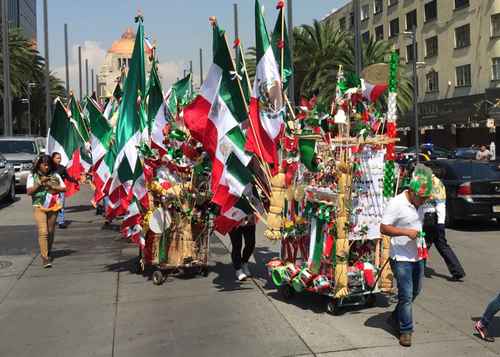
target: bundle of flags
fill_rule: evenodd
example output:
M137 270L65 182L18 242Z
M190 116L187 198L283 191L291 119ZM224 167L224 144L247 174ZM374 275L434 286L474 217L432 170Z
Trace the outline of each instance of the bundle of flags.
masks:
M255 81L252 89L247 73L242 49L235 60L232 56L225 32L213 22L213 63L198 95L193 92L192 73L174 84L167 95L163 94L153 45L150 51L152 64L148 79L146 72L145 43L142 15L137 17L138 27L132 56L127 73L123 72L111 99L105 105L92 97L86 98L82 107L72 95L66 106L58 99L48 138L48 153L60 152L71 176L77 178L83 173L91 173L95 191L92 201L96 206L105 201L107 219L123 217L121 233L141 246L145 246L141 228L142 217L149 207L148 186L156 172L158 162L172 161L179 153L191 159L198 154L186 141L177 152L171 152L167 144L168 137L177 134L173 127L183 125L190 131L191 139L200 142L212 163L211 190L213 195L212 202L220 208L215 223L216 229L222 233L230 232L252 213L262 216L265 212L262 195L269 196L271 178L279 170L278 145L283 132L286 100L283 93L292 73L282 1L278 3L279 14L272 38L268 34L260 3L255 1L257 53L257 68ZM70 194L79 188L70 188ZM236 44L242 48L238 39Z

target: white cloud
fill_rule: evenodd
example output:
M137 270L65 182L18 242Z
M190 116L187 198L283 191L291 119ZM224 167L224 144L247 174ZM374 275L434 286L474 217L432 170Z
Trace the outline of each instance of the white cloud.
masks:
M82 49L82 90L84 95L86 92L85 63L85 59L87 59L89 64L89 93L91 90L91 85L92 81L91 76L91 69L94 69L94 76L99 73L100 68L104 61L107 51L107 50L101 47L101 43L94 41L86 41L81 45ZM70 88L78 97L79 91L78 53L78 44L71 47L69 55L69 66ZM53 69L54 74L61 79L65 86L66 74L64 65Z
M184 61L166 61L164 62L160 62L158 66L159 73L162 83L162 87L165 92L169 90L172 84L176 82L178 78L182 77L183 71L187 67Z

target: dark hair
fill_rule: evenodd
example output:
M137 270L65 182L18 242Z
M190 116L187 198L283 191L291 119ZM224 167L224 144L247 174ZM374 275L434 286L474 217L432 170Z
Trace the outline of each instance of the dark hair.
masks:
M62 156L61 155L59 152L53 152L51 156L51 159L54 159L56 155Z
M33 168L33 173L36 174L39 172L39 169L42 164L47 164L49 168L49 174L52 173L53 169L53 167L52 158L48 155L40 155L35 163L35 164Z

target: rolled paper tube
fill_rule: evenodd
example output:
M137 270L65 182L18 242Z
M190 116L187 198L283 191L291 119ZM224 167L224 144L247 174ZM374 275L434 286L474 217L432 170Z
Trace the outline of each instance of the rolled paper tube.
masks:
M303 291L305 287L303 285L301 281L298 277L295 277L292 281L292 286L296 292L301 292Z
M273 283L278 287L283 285L283 284L286 280L287 275L286 274L286 267L279 267L274 269L273 268L271 275Z
M394 122L390 122L388 123L387 124L387 135L392 138L396 137L396 123Z

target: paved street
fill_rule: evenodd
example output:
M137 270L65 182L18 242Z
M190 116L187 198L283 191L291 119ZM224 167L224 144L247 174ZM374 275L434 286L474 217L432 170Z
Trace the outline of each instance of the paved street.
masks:
M23 194L15 204L0 207L0 356L73 356L352 356L492 356L500 354L500 340L492 344L483 343L471 334L473 320L479 317L488 301L499 289L500 258L500 238L498 226L484 227L480 224L448 233L449 239L461 258L468 275L464 283L448 282L446 268L434 250L430 263L432 278L425 279L423 292L416 302L414 314L417 323L413 347L407 350L400 347L385 321L388 316L389 300L381 295L375 308L349 310L341 316L332 316L324 313L324 299L314 295L300 295L290 302L284 302L266 279L264 263L275 255L278 246L260 238L252 268L258 273L255 279L240 285L234 281L228 252L229 240L213 237L211 244L211 269L208 278L181 279L172 278L163 286L155 286L145 278L130 271L137 249L121 240L116 230L102 230L102 218L96 216L88 204L90 192L86 190L68 201L67 215L71 223L67 230L57 230L54 267L48 271L41 268L29 199ZM494 323L493 335L500 338L500 315Z

